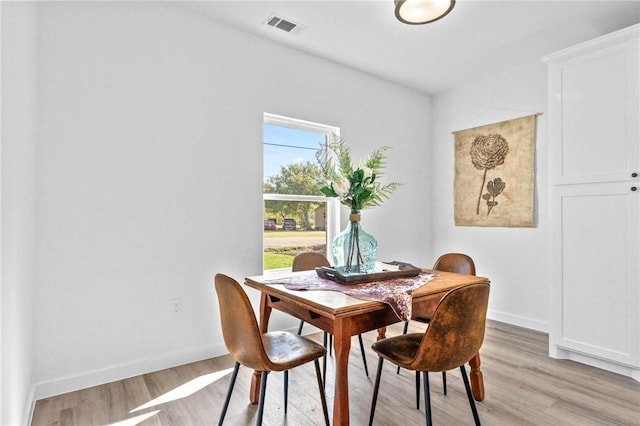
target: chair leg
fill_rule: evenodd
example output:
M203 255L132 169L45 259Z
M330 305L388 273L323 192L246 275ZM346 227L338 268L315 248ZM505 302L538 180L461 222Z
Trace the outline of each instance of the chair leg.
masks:
M265 396L266 390L266 384L269 371L262 371L261 378L261 384L259 398L259 402L258 413L256 421L256 426L261 426L262 422L264 407Z
M447 386L446 375L446 371L444 371L442 372L443 388L444 394L446 397L447 393Z
M288 381L289 371L285 369L284 374L284 411L285 415L287 414L288 404Z
M424 371L423 374L424 396L425 402L425 408L426 426L432 426L432 420L430 400L430 396L429 381L428 372Z
M323 386L326 385L326 379L327 359L327 352L323 357ZM327 350L327 345L328 333L324 331L323 336L323 345Z
M333 341L333 335L331 334L329 334L329 355L332 355Z
M415 371L415 376L416 396L416 409L419 410L420 402L420 373L419 371Z
M218 426L222 426L224 418L226 414L230 400L231 395L235 384L239 369L240 365L238 362L235 362L234 368L229 386L221 414L219 419Z
M365 373L368 378L369 376L369 375L367 363L364 346L362 336L361 334L358 334L358 337L361 351L363 362Z
M370 426L372 425L375 412L375 408L376 406L379 387L383 364L384 359L380 356L379 359L374 387L374 389L371 406L369 425Z
M330 426L328 411L324 389L324 385L321 374L318 360L316 359L314 362L316 373L321 400L323 411L326 426Z
M304 322L302 319L299 324L298 330L297 333L298 335L302 335L301 334L303 328Z
M460 368L466 391L469 401L473 415L475 424L476 426L480 426L480 422L474 399L469 382L469 380L464 365L461 365Z
M405 321L405 323L403 329L403 335L406 335L408 331L409 321ZM396 374L399 374L400 370L400 368L398 365Z

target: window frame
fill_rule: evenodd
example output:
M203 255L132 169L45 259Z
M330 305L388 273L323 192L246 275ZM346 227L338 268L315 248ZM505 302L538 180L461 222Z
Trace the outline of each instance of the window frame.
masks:
M295 201L318 202L326 203L326 221L327 255L330 259L331 243L340 231L340 205L337 198L329 197L322 195L298 195L267 193L263 193L263 203L268 200L283 201ZM265 112L263 115L263 124L268 124L300 130L305 130L325 134L325 139L328 143L333 134L340 136L340 128L333 126L308 121ZM269 272L263 270L263 273Z

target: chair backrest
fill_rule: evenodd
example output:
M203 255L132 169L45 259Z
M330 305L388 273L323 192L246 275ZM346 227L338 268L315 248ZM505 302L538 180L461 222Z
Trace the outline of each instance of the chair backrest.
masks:
M216 274L215 279L215 287L218 297L223 337L227 348L234 359L244 366L261 371L272 371L271 363L265 351L262 340L262 334L259 329L251 304L246 294L237 281L223 274Z
M489 283L479 283L457 288L450 291L442 298L437 306L421 342L416 356L411 364L411 368L420 371L446 371L460 366L469 361L479 350L483 343L489 294Z
M439 257L434 264L433 269L447 272L451 272L469 275L474 275L476 274L474 261L468 255L460 253L448 253Z
M327 258L323 254L316 252L303 252L295 256L293 261L292 268L292 272L301 271L312 270L317 267L330 266L330 263Z

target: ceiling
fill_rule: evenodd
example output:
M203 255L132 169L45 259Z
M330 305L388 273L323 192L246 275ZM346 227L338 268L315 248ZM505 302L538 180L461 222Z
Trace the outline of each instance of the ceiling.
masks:
M535 61L548 54L640 22L640 1L588 1L523 1L458 0L452 12L444 18L431 24L414 26L402 24L395 19L393 0L330 1L326 0L252 1L206 1L181 4L216 21L256 35L365 72L428 94L434 94L455 88L488 75ZM289 33L264 24L272 13L304 27L302 31Z

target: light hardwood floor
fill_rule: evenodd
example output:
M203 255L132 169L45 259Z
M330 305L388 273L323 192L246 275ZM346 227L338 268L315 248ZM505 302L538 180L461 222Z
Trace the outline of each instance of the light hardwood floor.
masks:
M486 393L485 401L477 403L480 420L485 425L640 425L640 383L625 377L569 361L551 359L547 355L547 335L496 322L490 321L481 353ZM227 355L37 401L31 425L207 425L216 424L228 385L233 362ZM291 371L288 415L283 416L282 373L269 374L264 425L322 425L323 419L312 363ZM414 374L403 370L398 377L392 364L385 363L374 425L424 425L424 408L421 401L421 411L415 409ZM453 425L474 424L459 371L448 372L448 396L443 395L440 373L430 375L433 415L435 425ZM358 344L354 338L350 364L350 391L351 425L367 425L377 358L370 349L367 354L371 378L365 376ZM248 388L252 371L242 367L224 424L231 426L255 424L256 408L248 403ZM327 396L330 412L333 400L332 358L328 360ZM364 334L366 348L375 340L375 331ZM401 323L388 328L387 336L401 333ZM410 331L422 331L423 325L412 322ZM308 336L320 341L321 333Z

